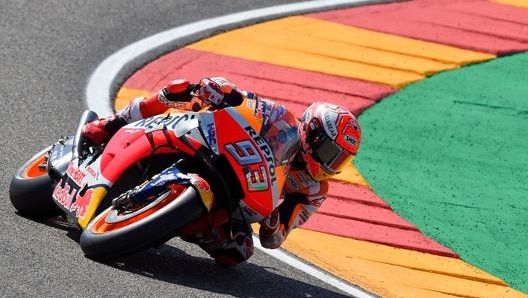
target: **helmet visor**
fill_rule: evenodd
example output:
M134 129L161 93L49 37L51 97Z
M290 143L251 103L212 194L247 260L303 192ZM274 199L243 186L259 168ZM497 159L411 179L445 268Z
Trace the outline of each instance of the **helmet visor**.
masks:
M342 148L329 138L325 138L314 146L312 146L313 154L314 159L320 163L324 170L332 174L337 174L347 165L351 162L355 155L342 149Z

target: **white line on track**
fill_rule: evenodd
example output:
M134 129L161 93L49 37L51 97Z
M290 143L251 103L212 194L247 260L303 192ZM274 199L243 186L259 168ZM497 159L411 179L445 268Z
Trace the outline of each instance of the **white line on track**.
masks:
M342 6L354 6L374 3L393 2L389 0L318 0L288 4L236 13L191 23L161 32L128 45L105 59L96 69L89 79L86 89L86 98L88 109L95 111L101 116L113 114L114 110L111 105L113 101L111 96L114 86L113 84L122 69L129 63L146 53L176 40L188 37L192 35L210 30L238 24L261 18L269 19L275 16L308 12ZM320 269L305 263L280 249L274 250L263 249L260 245L258 239L254 239L256 247L267 254L276 258L347 293L359 298L373 298L377 296L342 280Z

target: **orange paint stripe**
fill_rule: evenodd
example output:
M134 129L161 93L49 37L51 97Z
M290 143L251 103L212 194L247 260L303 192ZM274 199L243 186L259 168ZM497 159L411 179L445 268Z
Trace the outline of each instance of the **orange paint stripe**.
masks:
M489 0L491 1L503 4L520 7L523 8L528 8L528 1L524 0Z

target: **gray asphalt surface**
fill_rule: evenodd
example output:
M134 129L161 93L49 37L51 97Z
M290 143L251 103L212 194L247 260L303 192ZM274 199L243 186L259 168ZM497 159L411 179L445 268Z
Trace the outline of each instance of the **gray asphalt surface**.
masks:
M9 182L16 169L37 151L73 130L82 111L86 106L84 99L85 85L90 75L103 59L130 43L159 32L194 21L235 12L291 2L276 0L232 0L216 1L196 0L190 1L176 0L126 1L118 0L64 1L50 0L36 1L18 0L14 1L0 0L0 30L1 42L0 93L2 105L0 112L1 129L0 206L0 297L7 297L217 297L340 297L339 291L258 251L249 262L234 269L220 268L196 247L175 239L157 249L151 249L128 258L107 263L98 263L84 257L77 242L79 234L55 221L36 222L17 215L9 200Z

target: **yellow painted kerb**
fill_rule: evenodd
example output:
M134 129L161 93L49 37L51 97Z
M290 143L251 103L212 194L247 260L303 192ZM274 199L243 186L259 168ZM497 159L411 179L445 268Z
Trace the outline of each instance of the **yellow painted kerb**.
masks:
M516 6L524 8L528 8L528 1L524 0L491 0L491 1L509 5Z

